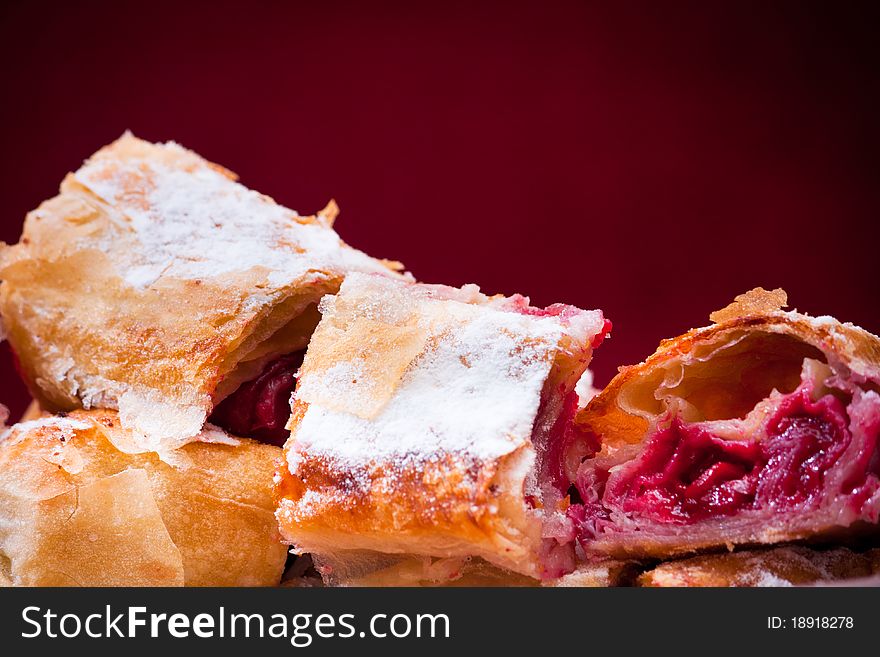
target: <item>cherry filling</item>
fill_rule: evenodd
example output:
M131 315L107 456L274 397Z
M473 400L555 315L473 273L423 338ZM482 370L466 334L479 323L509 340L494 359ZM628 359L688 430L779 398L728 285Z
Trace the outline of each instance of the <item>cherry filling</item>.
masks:
M285 427L290 415L290 399L295 387L295 375L302 363L305 351L301 351L279 357L268 363L260 375L242 385L215 407L209 421L234 434L255 439L272 445L283 446L289 434Z
M654 521L684 523L733 514L744 509L812 509L817 507L825 493L825 473L834 466L851 441L845 407L836 397L826 395L814 403L805 388L786 398L766 426L766 437L760 441L723 440L697 425L688 426L677 419L667 428L659 431L649 442L641 457L632 469L606 489L605 500L618 499L622 510Z
M716 514L730 514L743 506L754 496L758 473L763 459L758 445L720 439L697 427L686 427L677 419L670 427L661 431L652 438L645 452L639 468L628 478L616 483L606 494L623 499L623 510L662 522L703 518Z
M812 510L839 495L850 495L857 506L877 487L876 440L867 440L857 459L842 458L853 441L846 408L839 399L829 394L813 402L806 386L782 399L776 411L765 424L763 440L730 440L715 435L699 424L689 425L676 418L648 441L640 456L611 474L594 468L581 468L575 484L585 503L571 508L568 514L583 535L610 523L610 510L620 510L632 517L660 523L686 524L712 518L729 516L744 510ZM845 476L833 476L828 473L845 471Z

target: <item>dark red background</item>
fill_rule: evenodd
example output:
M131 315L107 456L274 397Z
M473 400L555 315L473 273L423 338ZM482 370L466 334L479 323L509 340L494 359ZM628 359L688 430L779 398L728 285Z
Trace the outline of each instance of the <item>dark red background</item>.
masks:
M376 255L401 259L422 280L455 284L476 281L488 292L523 292L542 305L558 301L603 308L616 327L593 363L602 383L618 365L642 359L661 339L706 322L708 313L752 286L785 287L797 308L817 314L829 313L880 333L878 257L878 157L877 18L851 4L763 3L436 3L432 4L189 2L47 4L6 1L0 10L0 60L3 98L0 107L0 239L16 241L25 212L53 194L64 174L127 128L150 140L174 139L237 171L245 183L303 212L313 212L334 196L344 210L336 227L347 241ZM0 398L19 412L27 400L4 349L0 363Z

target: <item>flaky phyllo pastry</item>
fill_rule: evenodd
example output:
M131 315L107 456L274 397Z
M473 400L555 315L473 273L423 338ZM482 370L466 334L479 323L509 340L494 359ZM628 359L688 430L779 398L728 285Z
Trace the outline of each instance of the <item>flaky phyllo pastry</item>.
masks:
M880 338L848 323L779 310L787 303L784 292L757 289L711 317L715 324L663 342L655 354L639 365L625 368L580 414L576 423L582 446L572 445L565 460L565 474L573 502L567 511L572 536L589 556L664 557L708 549L808 539L834 541L865 532L877 533L880 510Z
M574 547L557 542L558 524L566 520L564 495L554 485L559 450L578 405L575 385L609 327L601 313L559 304L544 309L532 308L524 297L486 297L473 285L460 289L402 282L379 276L351 274L337 295L321 301L322 319L314 335L301 370L294 401L284 469L279 473L280 506L277 514L283 535L296 549L339 559L348 553L357 558L365 551L440 557L476 556L500 567L531 576L559 575L574 568Z
M542 587L602 588L629 584L638 572L634 563L611 560L580 564L573 572L557 578L538 579L499 567L480 558L470 557L437 557L351 551L328 555L320 555L314 565L330 586L355 587Z
M859 552L842 547L820 550L799 546L785 546L759 550L748 550L702 555L666 562L640 575L635 582L640 586L655 587L767 587L800 586L846 580L865 580L865 584L878 584L864 579L880 574L880 548Z
M474 285L457 288L417 283L395 263L375 259L344 244L331 227L337 211L333 203L316 216L302 216L237 183L234 174L173 143L151 144L125 134L64 179L59 194L29 214L18 245L0 245L0 340L8 339L35 402L20 423L6 428L6 410L0 405L0 585L200 585L505 586L726 585L797 584L880 573L876 547L880 518L880 337L834 319L783 311L786 294L757 289L712 316L713 324L665 342L643 363L622 369L604 391L594 390L587 366L611 326L599 311L559 304L537 309L524 296L486 296ZM288 561L288 545L302 558Z
M318 316L316 304L323 295L335 292L346 273L356 271L393 275L394 264L376 260L345 245L331 227L337 211L333 203L316 216L302 216L237 183L232 173L175 144L150 144L127 134L91 157L79 170L65 177L59 194L29 214L19 244L0 250L0 315L26 381L34 397L49 411L68 411L79 407L118 409L122 423L144 435L151 446L165 450L187 442L200 431L207 417L235 433L282 444L293 377Z
M0 429L0 584L31 586L269 586L279 582L288 549L281 543L274 517L272 474L281 449L249 440L234 438L216 429L198 433L197 440L179 448L175 467L139 447L131 431L123 429L114 411L76 411L64 417L48 416Z

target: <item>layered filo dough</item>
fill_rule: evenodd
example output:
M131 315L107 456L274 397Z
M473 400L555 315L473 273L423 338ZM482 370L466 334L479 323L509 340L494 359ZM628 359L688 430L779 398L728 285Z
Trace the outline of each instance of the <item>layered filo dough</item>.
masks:
M834 543L857 535L877 535L880 512L880 385L880 339L860 328L834 319L781 311L787 300L783 292L758 289L739 297L733 304L711 316L715 324L663 342L655 354L639 365L623 368L604 391L592 399L577 419L578 433L598 450L593 454L571 451L566 458L566 474L573 502L567 513L575 528L575 538L589 557L660 558L740 545L763 545L800 540Z
M284 467L278 477L280 504L277 514L283 536L299 551L341 559L367 552L438 557L477 557L504 569L532 577L558 574L573 567L574 554L568 545L558 552L554 526L564 515L565 500L546 484L555 451L578 407L574 387L609 326L600 312L559 305L535 309L522 297L486 297L474 285L462 288L408 283L377 276L351 274L337 295L321 301L322 319L314 335L299 376Z
M638 573L637 563L611 560L579 564L576 570L558 578L539 579L502 568L481 558L469 557L437 557L380 553L343 553L336 554L326 553L315 557L315 567L327 585L346 587L494 587L561 587L600 588L630 584Z
M647 587L782 587L826 584L834 582L877 586L880 582L876 577L880 572L880 548L860 552L841 547L821 550L800 546L784 546L766 549L703 555L667 562L639 575L637 585Z
M44 416L0 430L0 581L13 586L269 586L279 584L288 549L281 542L275 521L272 477L281 448L229 436L216 429L200 432L196 440L179 449L175 467L168 464L154 452L143 451L131 431L123 429L114 411L77 411L65 416Z
M173 143L151 144L128 134L94 154L80 169L64 178L59 194L28 214L19 244L0 249L0 315L24 377L34 397L50 412L95 408L118 409L123 424L140 432L154 448L172 449L195 437L215 407L245 384L240 400L216 413L213 421L234 432L282 444L298 357L318 321L317 303L322 296L336 291L346 272L357 271L393 275L398 265L374 259L344 244L331 226L338 210L333 203L316 216L302 216L237 183L234 174Z
M538 579L500 568L480 558L468 557L438 557L370 552L343 551L339 553L327 553L313 556L315 567L326 585L338 587L534 587L541 585Z

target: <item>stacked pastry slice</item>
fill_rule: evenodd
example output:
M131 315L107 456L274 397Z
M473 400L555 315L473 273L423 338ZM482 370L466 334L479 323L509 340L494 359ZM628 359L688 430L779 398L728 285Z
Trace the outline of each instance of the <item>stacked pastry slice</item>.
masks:
M302 216L237 183L234 174L173 143L151 145L128 134L93 155L79 170L65 177L59 194L29 214L19 243L0 252L0 315L28 386L43 408L52 412L94 407L119 409L122 423L150 440L154 449L173 449L196 437L209 416L232 431L258 435L280 445L284 440L293 375L318 319L316 305L322 296L336 291L347 272L360 271L392 275L396 264L376 260L344 244L331 226L337 212L333 203L316 216Z
M571 455L567 476L578 502L568 510L585 553L621 557L666 557L742 545L768 545L797 540L839 542L865 535L877 535L880 516L880 339L860 328L826 317L815 318L794 312L783 312L784 294L757 290L712 316L716 324L665 342L645 363L624 369L578 418L578 428L602 447L596 454L583 460Z
M875 545L880 513L880 339L855 326L781 310L785 293L754 290L713 316L714 324L666 342L645 363L625 369L573 417L570 388L604 331L599 313L526 309L503 299L468 298L464 292L359 276L350 277L337 295L322 302L322 319L303 366L279 488L282 498L278 515L283 535L297 548L312 551L326 578L337 583L446 584L486 576L488 564L555 584L611 584L632 580L633 569L651 569L659 560L706 552L697 562L671 562L638 580L658 586L684 579L695 584L796 583L871 573L869 556L842 548L827 554L826 547ZM771 546L798 541L824 544L819 551ZM519 583L517 576L494 572L495 582ZM531 369L555 351L552 368ZM548 355L537 359L528 352L540 345ZM739 546L753 551L714 556ZM754 575L760 565L776 579ZM518 330L495 325L516 320ZM532 385L517 377L533 371Z
M562 575L575 567L573 544L559 540L566 522L564 493L552 484L558 450L565 441L577 407L576 384L609 327L601 313L562 305L533 309L523 297L486 297L473 286L460 289L395 281L385 277L355 274L348 277L337 294L321 301L322 318L306 355L295 396L285 463L279 477L280 506L278 515L283 535L299 550L311 552L330 578L340 570L355 575L387 565L386 556L371 561L369 554L457 558L477 557L505 569L533 577Z
M723 554L709 554L666 562L640 575L637 580L638 585L650 587L776 587L834 583L877 585L876 576L880 574L880 551L876 548L858 552L843 547L820 550L799 546L793 546L759 550L746 550Z
M285 438L294 376L318 319L317 302L354 270L397 278L398 264L374 259L344 244L331 226L337 211L332 203L318 216L302 216L237 183L232 173L173 143L151 144L126 134L65 178L59 194L28 215L19 244L0 248L0 338L7 337L16 355L20 372L38 404L34 419L4 430L0 439L0 578L12 584L159 585L270 585L279 583L287 555L273 517L272 475Z
M714 324L662 343L654 356L621 372L601 393L592 388L587 366L611 326L600 311L559 304L537 309L523 296L486 296L474 285L458 288L417 283L396 263L375 259L344 244L332 227L335 204L315 216L302 216L239 184L232 173L175 144L150 144L126 134L65 178L59 194L28 215L19 244L0 247L0 337L8 339L37 406L25 421L0 431L0 583L23 585L270 585L280 583L289 548L303 557L289 569L285 584L314 583L305 566L313 563L325 584L551 586L795 584L876 573L880 516L880 338L850 324L784 311L785 293L754 290L712 317Z
M121 427L117 414L111 411L77 411L65 416L50 416L27 421L0 432L0 579L12 584L32 586L154 586L205 585L266 586L278 583L288 550L281 544L276 530L271 480L278 449L252 440L233 438L218 430L200 432L197 440L179 449L186 465L172 466L138 445L131 432Z

